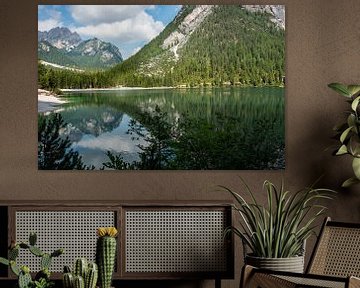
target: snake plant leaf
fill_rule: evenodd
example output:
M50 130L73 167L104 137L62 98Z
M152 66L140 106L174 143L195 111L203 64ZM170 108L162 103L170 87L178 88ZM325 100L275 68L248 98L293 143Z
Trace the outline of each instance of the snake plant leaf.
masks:
M347 89L351 95L352 96L360 92L360 85L349 85L348 84Z
M356 177L356 178L360 180L360 158L354 157L352 164L352 166L354 173Z
M339 83L331 83L327 86L343 96L350 98L352 96L349 90L348 89L347 85L346 85Z
M353 185L358 184L360 183L360 180L359 179L355 177L352 177L343 182L342 186L343 188L347 188Z
M356 110L359 104L360 98L360 96L356 97L352 102L351 107L353 111L357 111Z
M336 155L343 155L348 153L348 149L347 149L346 145L342 145L338 150L336 153Z

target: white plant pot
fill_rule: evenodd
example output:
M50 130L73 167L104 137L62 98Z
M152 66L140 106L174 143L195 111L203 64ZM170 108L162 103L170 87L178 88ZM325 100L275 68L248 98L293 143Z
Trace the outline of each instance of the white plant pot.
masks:
M246 255L245 259L245 263L252 266L259 268L272 270L277 271L295 272L299 273L303 273L304 271L304 256L298 256L286 258L269 258L257 257L249 255Z

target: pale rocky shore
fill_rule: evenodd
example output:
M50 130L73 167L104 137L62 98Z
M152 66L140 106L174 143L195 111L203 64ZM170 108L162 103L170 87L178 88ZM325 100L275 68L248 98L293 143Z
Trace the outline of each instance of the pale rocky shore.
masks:
M66 101L62 99L60 99L58 95L57 95L52 92L42 89L38 89L38 113L43 113L53 111L57 109L60 104L66 103Z

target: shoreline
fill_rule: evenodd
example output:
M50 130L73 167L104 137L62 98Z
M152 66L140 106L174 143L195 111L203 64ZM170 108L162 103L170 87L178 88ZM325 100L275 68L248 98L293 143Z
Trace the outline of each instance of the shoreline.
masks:
M50 91L42 89L38 89L38 113L44 113L53 111L58 109L58 106L67 102L66 100L60 99L59 95L56 94Z
M63 92L85 92L90 91L88 92L95 91L119 91L140 90L146 90L167 89L189 89L210 88L226 88L230 87L249 88L285 88L285 86L279 86L273 85L275 86L205 86L183 87L170 87L166 86L154 87L121 87L99 88L77 88L69 89L65 88L63 89L59 89Z
M162 86L160 87L120 87L102 88L85 88L81 89L77 88L71 89L60 89L61 91L66 92L87 91L109 91L124 90L122 91L131 90L145 90L164 89L174 89L178 87L172 87Z

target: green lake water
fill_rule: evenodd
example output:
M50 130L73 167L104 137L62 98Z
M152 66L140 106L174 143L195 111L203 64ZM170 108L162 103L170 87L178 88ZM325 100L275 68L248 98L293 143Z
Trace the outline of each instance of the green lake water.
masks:
M68 102L62 105L56 113L60 113L67 125L61 132L62 137L68 136L72 144L71 148L81 155L84 163L99 168L108 160L105 152L110 151L115 155L121 155L126 163L143 162L140 166L144 169L225 169L229 170L256 169L285 169L284 155L285 151L284 104L284 88L269 87L265 88L230 88L209 88L128 90L66 92L64 96ZM155 165L152 161L160 162Z

